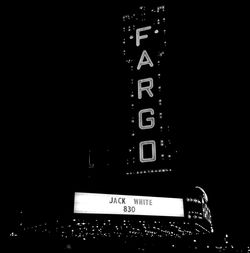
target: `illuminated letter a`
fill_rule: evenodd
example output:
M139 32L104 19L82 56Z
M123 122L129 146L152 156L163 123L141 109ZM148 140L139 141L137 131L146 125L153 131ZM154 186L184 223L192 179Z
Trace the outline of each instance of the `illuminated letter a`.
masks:
M146 65L150 65L148 66L153 67L154 65L149 56L146 50L143 50L143 51L140 58L139 62L137 66L137 70L140 70L141 66Z

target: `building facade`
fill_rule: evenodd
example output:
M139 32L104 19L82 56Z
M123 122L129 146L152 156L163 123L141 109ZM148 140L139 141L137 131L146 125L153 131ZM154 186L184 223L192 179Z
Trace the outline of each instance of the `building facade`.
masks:
M118 169L120 175L116 185L110 184L108 188L100 187L99 182L94 180L98 172L98 165L108 170L112 166L112 148L107 148L103 151L102 160L98 159L98 152L90 150L88 156L88 166L90 179L89 187L83 186L81 191L85 191L103 194L107 193L118 194L131 194L144 196L165 197L177 197L183 199L184 211L183 217L169 217L134 215L129 215L125 213L119 215L91 213L73 213L73 202L67 204L72 204L72 212L67 218L63 217L58 218L51 224L46 223L24 225L18 230L22 236L29 235L30 233L49 234L56 238L88 240L104 239L133 240L140 239L144 241L150 239L154 240L168 238L169 247L175 246L177 241L199 235L211 234L213 230L210 211L207 204L208 199L204 190L200 187L192 188L192 186L181 185L182 180L177 178L172 182L171 176L176 169L175 162L178 154L177 149L172 141L170 130L170 122L168 114L168 60L168 11L165 5L157 6L141 6L128 14L123 15L121 34L122 54L124 62L128 94L128 127L127 150L124 163ZM161 185L156 191L150 190L154 185L149 182L156 174L165 179L157 183ZM106 178L101 176L101 180L107 185ZM147 176L146 184L144 182L145 176ZM168 177L168 181L163 181Z

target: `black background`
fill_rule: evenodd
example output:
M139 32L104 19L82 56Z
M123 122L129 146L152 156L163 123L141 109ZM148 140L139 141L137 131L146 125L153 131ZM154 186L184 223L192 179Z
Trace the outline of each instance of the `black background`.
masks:
M2 52L4 56L2 88L2 116L4 147L3 155L4 159L3 171L8 183L5 190L13 208L20 206L24 203L33 205L39 198L43 200L39 207L63 205L64 197L73 186L78 173L87 167L87 153L89 144L122 147L126 122L126 88L120 86L122 79L120 43L120 24L118 20L130 7L129 3L95 3L78 6L61 5L56 6L42 5L14 5L5 7L5 13L3 23L3 41ZM246 15L244 6L213 1L200 3L199 1L190 3L169 3L169 57L171 61L169 81L171 96L169 103L173 127L183 154L183 170L192 170L208 194L216 230L231 233L238 238L246 237L244 230L249 225L248 167L249 124L248 117L249 109L246 46ZM55 201L54 196L61 196Z

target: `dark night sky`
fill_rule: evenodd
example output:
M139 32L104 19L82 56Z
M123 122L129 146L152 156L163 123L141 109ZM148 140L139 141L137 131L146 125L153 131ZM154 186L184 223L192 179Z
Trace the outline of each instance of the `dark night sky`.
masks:
M3 87L3 110L6 147L4 152L8 183L7 191L13 196L29 195L26 199L32 198L35 192L42 196L43 192L51 195L66 191L75 178L78 170L84 167L84 153L90 141L96 144L108 143L115 138L114 143L119 146L118 138L123 138L123 128L126 105L125 95L126 89L119 87L122 73L120 69L119 26L114 20L127 6L123 5L101 4L95 10L91 4L80 8L73 6L8 6L4 25L6 29L5 44L6 63L4 69L6 76ZM219 230L225 225L225 231L241 234L239 231L250 224L249 216L248 175L249 162L248 158L249 128L248 117L249 111L245 59L246 37L244 8L238 5L193 2L184 4L169 4L169 56L172 62L169 80L171 94L170 108L173 125L184 155L183 170L194 169L202 185L207 191L215 222Z

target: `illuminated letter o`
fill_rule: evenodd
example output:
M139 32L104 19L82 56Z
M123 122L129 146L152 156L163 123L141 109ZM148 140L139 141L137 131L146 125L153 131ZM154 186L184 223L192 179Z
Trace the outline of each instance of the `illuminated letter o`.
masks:
M139 150L140 162L143 163L148 162L152 162L156 161L156 144L154 140L150 140L148 141L143 141L139 143ZM147 146L145 145L150 145L151 147L151 152L152 156L147 158L144 157L144 146Z

